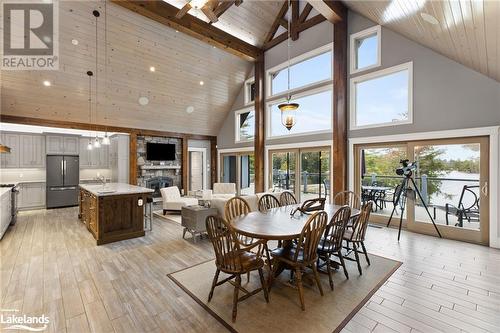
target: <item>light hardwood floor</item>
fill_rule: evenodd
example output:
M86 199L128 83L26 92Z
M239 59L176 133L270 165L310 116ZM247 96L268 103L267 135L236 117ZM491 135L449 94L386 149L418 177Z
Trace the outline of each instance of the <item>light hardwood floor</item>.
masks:
M78 209L42 210L21 213L17 224L7 232L0 244L0 292L2 309L18 309L27 314L46 314L51 318L50 332L225 332L224 328L165 275L214 257L211 247L207 239L194 244L181 238L182 230L178 224L155 218L153 232L142 238L97 247L91 236L76 217ZM343 332L436 332L471 332L500 332L500 251L485 247L404 232L400 244L396 239L396 230L369 227L367 245L369 252L403 261L403 265L371 299L345 328ZM358 278L356 272L351 272L351 278Z

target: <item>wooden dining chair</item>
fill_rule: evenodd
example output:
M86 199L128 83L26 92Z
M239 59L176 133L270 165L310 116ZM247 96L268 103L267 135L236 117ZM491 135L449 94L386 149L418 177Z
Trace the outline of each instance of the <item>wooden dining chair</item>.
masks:
M250 207L247 201L240 197L235 197L228 200L225 205L224 210L225 216L225 220L231 224L236 217L250 213ZM240 242L244 244L249 245L253 243L255 239L243 235L239 235Z
M343 206L346 205L350 207L352 209L357 209L359 210L361 205L361 201L358 195L355 193L351 191L344 191L337 193L334 197L333 202L335 205L339 205Z
M206 229L210 240L213 246L216 258L215 260L216 270L208 297L208 303L212 299L215 287L219 286L235 278L234 287L233 298L232 321L235 322L237 314L237 304L251 296L263 291L266 302L269 302L268 291L263 273L264 262L259 254L250 251L259 243L257 242L249 246L240 243L237 235L231 225L218 216L209 216L206 220ZM241 274L248 274L253 271L258 271L260 277L261 287L249 292L241 287ZM219 276L220 272L231 275L219 282ZM240 289L246 293L243 297L238 297Z
M240 197L233 197L226 202L224 208L225 220L231 223L234 219L235 218L242 215L247 214L250 212L250 207L247 201L244 199Z
M258 208L260 212L264 213L270 209L280 207L280 203L276 197L274 195L270 194L265 194L259 199L258 204Z
M343 239L347 224L349 220L351 212L351 208L349 206L345 205L335 212L335 213L331 220L326 227L325 232L318 246L318 268L321 259L324 263L323 266L326 266L329 277L329 282L332 291L334 288L333 280L332 278L331 263L334 262L341 266L347 279L349 278L342 252L343 246ZM335 256L339 257L339 262L333 261L330 257Z
M356 261L357 263L359 274L362 275L362 270L359 257L359 253L363 253L369 266L370 262L364 242L368 224L369 217L372 210L373 201L368 201L363 204L361 208L361 213L354 219L352 227L346 230L344 235L344 239L348 245L345 248L350 252L354 253L355 257L354 259L347 256L344 257L344 259L349 260ZM349 246L352 242L352 248ZM361 251L358 249L361 247Z
M288 191L285 191L280 194L280 205L283 206L293 205L298 203L297 199L295 197L292 192Z
M323 290L320 281L316 263L318 258L318 253L317 251L319 242L327 224L328 215L324 210L313 214L304 225L297 243L287 247L273 250L271 254L273 258L273 274L270 276L275 276L278 262L283 262L292 269L295 273L296 286L299 292L300 301L302 310L305 310L303 285L302 284L302 272L308 267L312 269L316 283L321 295L323 296Z

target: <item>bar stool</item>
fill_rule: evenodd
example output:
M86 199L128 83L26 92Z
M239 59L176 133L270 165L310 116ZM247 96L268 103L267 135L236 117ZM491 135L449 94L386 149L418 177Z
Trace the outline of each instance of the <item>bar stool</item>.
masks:
M152 231L153 219L153 198L149 196L146 200L145 210L144 219L144 230L147 231Z

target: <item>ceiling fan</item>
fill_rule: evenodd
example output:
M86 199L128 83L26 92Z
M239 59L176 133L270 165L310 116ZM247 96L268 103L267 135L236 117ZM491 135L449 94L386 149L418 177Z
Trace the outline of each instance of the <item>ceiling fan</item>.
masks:
M214 13L213 6L218 4L218 1L210 0L189 0L179 11L176 15L176 18L180 19L186 14L193 8L200 9L209 20L213 23L218 22L218 16Z

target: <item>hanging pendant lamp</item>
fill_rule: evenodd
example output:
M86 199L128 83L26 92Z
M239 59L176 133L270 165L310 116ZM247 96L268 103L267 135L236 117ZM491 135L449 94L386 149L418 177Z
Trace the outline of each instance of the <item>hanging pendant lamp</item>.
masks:
M105 84L107 81L107 60L108 62L107 53L107 2L106 0L104 3L104 37L105 43L104 54L104 58L105 80ZM110 138L109 138L107 130L106 130L101 142L102 145L110 145ZM104 114L105 122L107 123L106 111L106 107L104 107ZM105 98L106 96L106 83L105 85Z
M91 71L87 71L87 74L89 78L89 91L88 89L89 95L89 99L88 97L89 105L89 124L93 123L92 122L92 106L91 83L91 79L93 75L93 72ZM89 142L87 146L87 150L92 150L93 148L93 146L91 138L89 138Z
M287 51L288 60L287 73L287 99L286 103L279 104L278 107L281 112L281 121L283 125L289 132L297 121L297 112L300 104L290 102L291 98L290 91L290 59L291 37L291 16L288 19L288 28ZM288 8L291 14L291 0L288 0Z
M95 106L95 112L96 114L95 118L96 124L97 122L98 100L98 17L100 16L100 12L97 10L93 10L92 14L94 15L95 19L95 42L96 54L95 58L96 64L95 69L96 75ZM95 135L94 144L94 148L100 148L101 144L96 131Z

